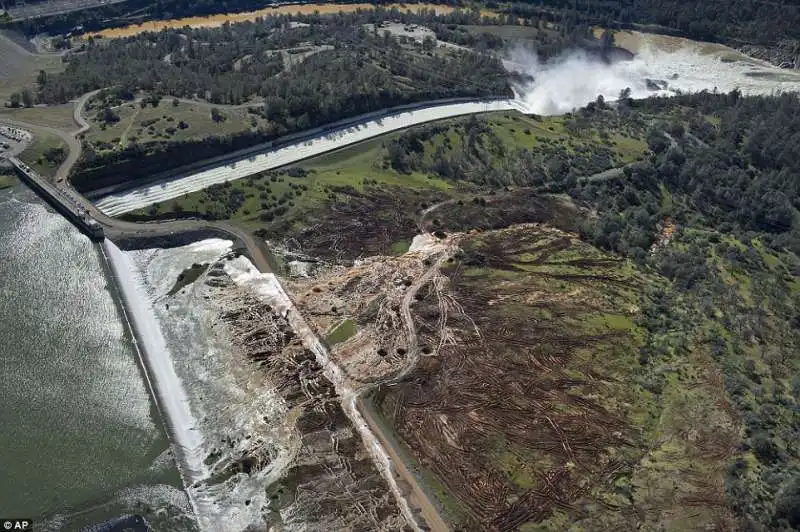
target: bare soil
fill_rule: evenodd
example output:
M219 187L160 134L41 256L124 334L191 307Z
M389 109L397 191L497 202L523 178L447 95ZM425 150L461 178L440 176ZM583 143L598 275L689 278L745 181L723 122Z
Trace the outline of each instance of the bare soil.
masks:
M235 346L283 397L294 421L296 448L292 460L277 483L268 487L271 526L298 525L318 530L341 530L384 531L407 530L407 525L392 495L343 410L333 384L323 375L323 369L293 331L286 318L263 302L228 284L222 276L210 280L226 288L226 298L237 302L219 317L232 330ZM253 451L214 473L221 480L233 474L261 469L269 464L269 455Z
M195 28L208 28L219 27L226 23L234 23L254 20L259 17L274 15L294 15L298 14L309 15L317 13L322 14L329 14L351 12L358 10L370 10L375 8L374 4L363 3L343 4L323 3L325 4L305 4L270 7L254 11L206 16L189 17L180 19L152 21L120 28L112 28L101 31L91 35L106 38L118 38L131 36L147 31L160 31L167 28L181 28L187 26ZM426 9L434 10L438 13L445 14L453 12L455 8L446 5L422 3L418 4L388 4L383 6L387 9L397 8L409 11L416 11ZM491 15L487 10L486 14Z

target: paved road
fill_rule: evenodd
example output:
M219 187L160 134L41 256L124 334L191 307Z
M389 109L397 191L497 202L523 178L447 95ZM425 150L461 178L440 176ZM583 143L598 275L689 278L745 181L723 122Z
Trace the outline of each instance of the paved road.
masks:
M396 472L410 487L410 492L407 498L423 518L430 532L449 532L451 529L439 511L435 498L424 485L419 482L412 469L412 465L405 460L397 442L394 437L384 431L380 422L376 419L378 415L370 405L368 399L363 399L363 392L355 400L355 405L367 423L372 432L389 456L393 467Z
M83 108L94 93L90 93L80 98L76 103L73 117L78 129L69 133L58 129L17 121L6 121L23 128L46 131L62 138L69 146L69 155L56 172L54 186L82 207L102 226L110 240L166 237L188 232L219 232L241 242L245 247L254 266L263 272L270 272L269 251L264 242L247 231L225 222L216 222L200 220L187 220L141 223L123 221L107 215L72 187L67 178L71 169L80 156L81 144L77 136L89 129L90 125L82 115ZM365 407L355 396L353 400L353 408L361 415L377 437L376 443L385 449L397 473L410 485L416 507L427 523L429 531L444 532L449 530L430 495L418 481L395 447L391 438L384 434L369 408ZM432 267L411 287L404 301L403 311L409 350L413 361L418 355L418 344L414 326L409 309L410 300L414 293L434 275L447 256L444 252ZM413 368L413 363L408 365L402 373L406 373Z
M86 209L92 217L103 226L107 236L113 240L151 239L195 232L199 234L203 232L217 233L221 236L225 235L242 243L254 265L262 272L270 272L269 251L263 241L257 238L249 232L226 222L220 222L200 220L183 220L141 223L123 221L106 215L71 186L67 178L71 169L81 154L81 142L75 137L89 129L90 125L83 117L81 112L85 104L96 91L85 95L78 100L74 112L74 119L78 127L76 131L69 133L59 129L20 121L2 118L2 122L33 131L44 131L58 136L67 144L69 151L67 158L56 171L54 184L59 190Z
M0 123L7 124L31 131L35 134L38 132L43 132L60 137L68 145L68 153L67 157L60 167L58 168L54 177L57 182L65 181L68 174L73 165L77 162L82 148L79 140L69 133L57 128L35 124L10 118L0 115Z
M3 120L18 127L47 132L61 137L69 148L68 156L55 173L55 185L65 194L86 209L89 214L102 225L110 239L125 239L166 237L189 232L212 232L228 235L244 244L255 266L262 272L271 271L268 260L269 252L263 242L248 232L228 223L199 220L185 220L139 223L121 221L108 215L116 215L191 191L204 188L215 182L232 179L253 173L253 167L285 165L326 151L381 135L391 131L441 118L498 109L515 109L515 101L470 102L424 108L391 116L372 119L359 126L349 127L340 131L327 132L312 140L308 140L236 163L201 171L169 185L153 185L99 202L98 208L74 189L67 178L71 169L80 157L82 146L78 136L89 129L90 125L83 115L85 103L99 91L93 91L84 95L76 101L73 117L78 129L70 132L17 120Z

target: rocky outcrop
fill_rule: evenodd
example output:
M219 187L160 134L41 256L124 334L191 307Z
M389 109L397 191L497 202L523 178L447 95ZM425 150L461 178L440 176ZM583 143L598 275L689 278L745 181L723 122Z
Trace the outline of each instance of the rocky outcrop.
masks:
M645 78L646 87L650 91L656 91L665 90L668 88L668 84L666 81L647 78Z
M609 64L621 61L631 61L635 56L635 54L624 48L611 45L604 45L600 40L586 39L582 39L579 43L580 48L589 56L593 58Z
M800 68L800 41L794 40L784 40L772 45L745 44L735 47L741 52L751 57L766 61L781 68L785 68L796 69Z

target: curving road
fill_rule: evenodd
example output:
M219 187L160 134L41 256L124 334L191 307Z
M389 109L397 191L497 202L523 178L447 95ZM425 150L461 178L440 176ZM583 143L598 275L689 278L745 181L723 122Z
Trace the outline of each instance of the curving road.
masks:
M82 115L82 110L85 104L98 90L84 95L77 101L73 114L78 129L71 134L59 129L1 117L0 121L22 128L37 131L43 131L60 137L69 147L69 155L56 171L53 186L77 203L88 212L90 216L103 226L106 235L112 240L134 241L139 239L149 241L160 237L169 238L188 233L205 234L215 234L228 237L243 244L247 251L248 256L260 272L272 272L269 260L270 253L265 243L249 232L230 223L200 220L180 220L139 223L119 220L105 214L72 187L67 178L71 169L79 158L82 148L81 143L77 136L88 130L91 126Z
M240 178L268 169L287 165L323 153L370 139L391 132L439 119L497 110L524 110L524 105L515 100L478 101L432 105L376 118L374 116L359 123L320 133L289 145L195 172L176 180L153 185L146 185L130 191L108 196L95 205L74 189L67 178L72 168L80 156L82 147L79 137L92 126L82 115L86 102L100 91L92 91L84 95L75 102L73 118L79 129L70 132L17 120L2 119L7 123L23 128L50 133L62 138L69 148L68 156L56 171L53 185L79 205L104 228L106 235L113 240L129 241L140 239L152 240L161 237L171 237L186 233L226 235L243 244L255 266L262 272L272 271L268 259L270 255L265 243L245 230L228 223L193 219L139 223L117 220L114 216L208 187L213 184Z
M303 321L300 313L295 309L290 314L293 327L308 342L318 359L333 372L328 377L342 393L342 407L361 434L377 465L385 475L409 521L413 528L444 532L451 530L440 514L433 497L418 480L394 444L373 417L373 413L362 402L361 398L371 387L356 392L343 382L340 372L315 334ZM70 133L53 128L12 120L2 120L23 128L46 131L62 138L69 146L69 155L56 172L53 186L82 208L103 227L107 236L112 240L150 239L160 237L173 237L182 233L220 233L240 242L244 245L254 266L262 272L271 272L268 250L264 242L245 230L227 223L201 220L183 220L141 223L123 221L108 215L74 189L66 178L81 154L81 144L78 136L89 129L90 125L81 113L85 104L97 91L82 96L76 103L73 116L78 129ZM431 107L414 117L413 113L403 113L403 122L385 124L393 115L373 122L373 127L353 127L315 139L305 141L265 154L265 158L276 152L282 152L288 161L279 165L287 164L317 154L307 148L315 142L322 144L316 148L326 151L381 135L387 132L441 118L441 111L445 106L439 105L430 114ZM437 272L452 250L447 244L441 242L438 258L408 289L402 303L401 311L406 337L409 360L403 369L390 380L396 382L413 369L420 355L417 336L410 308L413 297ZM405 480L411 489L410 494L427 526L423 528L417 525L415 516L394 478L394 473ZM457 104L444 112L446 117L486 111L486 102L481 102L477 111L474 104ZM498 105L503 109L519 109L514 101L504 101ZM294 306L281 287L280 293L288 310ZM456 200L450 200L429 208L422 217L445 204ZM276 277L273 282L280 287Z

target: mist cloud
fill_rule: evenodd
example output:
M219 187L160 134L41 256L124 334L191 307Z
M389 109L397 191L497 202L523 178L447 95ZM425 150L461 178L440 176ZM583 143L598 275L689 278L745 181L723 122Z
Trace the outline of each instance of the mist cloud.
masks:
M518 95L532 113L544 115L562 114L584 106L601 95L608 101L616 100L623 89L630 88L632 97L643 98L652 95L673 95L677 92L697 92L703 90L727 92L737 88L746 94L768 94L783 90L800 90L800 75L750 60L724 61L717 55L700 53L696 47L687 46L670 52L644 48L630 61L623 60L608 64L581 51L572 51L545 63L540 62L535 53L521 47L512 50L506 61L507 68L533 76L534 81L514 87ZM667 82L667 90L650 90L647 79Z

